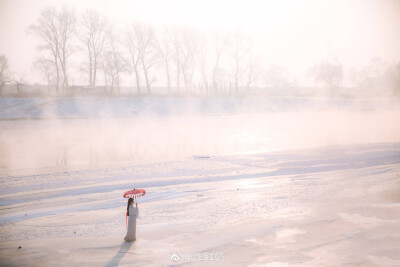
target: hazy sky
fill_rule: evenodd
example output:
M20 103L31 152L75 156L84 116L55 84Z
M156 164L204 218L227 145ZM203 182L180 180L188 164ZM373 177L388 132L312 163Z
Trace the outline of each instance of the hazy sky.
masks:
M303 75L307 68L322 59L336 59L347 67L366 65L371 58L379 57L391 62L400 61L400 0L344 0L326 1L318 0L292 1L288 0L264 1L246 0L242 1L224 0L110 0L72 0L68 1L58 0L0 0L0 53L9 57L11 69L18 73L25 73L29 82L37 81L31 68L35 55L36 40L25 33L28 26L35 22L41 9L49 5L59 6L66 5L75 7L77 11L88 9L96 9L105 14L118 25L123 26L134 20L157 24L182 25L204 29L230 29L240 27L252 36L255 53L260 56L261 64L266 67L272 64L278 64L286 67L296 75Z

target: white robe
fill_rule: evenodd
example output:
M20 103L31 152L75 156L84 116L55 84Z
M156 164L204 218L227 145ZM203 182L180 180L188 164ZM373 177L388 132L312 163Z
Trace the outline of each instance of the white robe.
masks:
M128 228L127 233L124 239L127 242L135 241L136 239L136 218L140 217L139 216L139 212L138 207L134 207L133 205L130 205L129 210Z

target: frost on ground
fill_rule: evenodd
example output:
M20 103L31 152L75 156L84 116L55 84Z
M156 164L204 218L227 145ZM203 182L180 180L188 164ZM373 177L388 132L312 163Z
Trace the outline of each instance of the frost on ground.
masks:
M370 266L380 265L399 266L400 259L400 143L382 143L367 145L337 146L314 149L220 156L192 157L175 161L23 176L9 176L1 178L0 242L0 260L2 264L43 266L66 265L88 265L165 266L171 265L210 266L323 266L327 265ZM138 220L137 239L136 243L124 243L126 202L122 197L123 192L131 187L146 188L148 193L139 202L140 216ZM206 262L205 258L181 257L197 253L223 253L223 262ZM173 254L182 256L175 262L170 259Z

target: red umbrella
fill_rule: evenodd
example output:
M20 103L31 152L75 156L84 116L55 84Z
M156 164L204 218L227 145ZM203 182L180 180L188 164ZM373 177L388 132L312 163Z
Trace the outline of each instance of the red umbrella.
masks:
M145 189L134 189L132 190L126 191L123 196L125 198L136 198L142 196L144 196L146 192Z

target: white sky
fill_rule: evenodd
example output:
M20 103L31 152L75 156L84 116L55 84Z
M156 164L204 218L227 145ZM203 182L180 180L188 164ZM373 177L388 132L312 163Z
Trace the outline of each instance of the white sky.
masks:
M0 0L0 54L4 54L9 58L12 71L25 74L29 82L37 81L31 68L35 55L36 40L26 34L27 27L35 22L41 9L49 5L62 6L62 5L73 6L79 11L87 9L96 9L105 14L118 25L122 26L134 20L157 24L170 24L190 26L202 29L229 29L240 27L252 36L255 52L259 56L263 66L277 64L287 67L293 74L301 76L308 67L323 59L337 59L347 67L366 65L371 58L379 57L391 62L400 61L400 1L394 0L337 0L333 1L313 0L296 1L292 0L261 1L251 0L238 1L230 0L109 0Z

